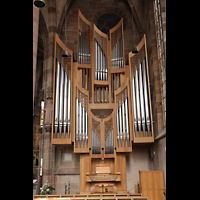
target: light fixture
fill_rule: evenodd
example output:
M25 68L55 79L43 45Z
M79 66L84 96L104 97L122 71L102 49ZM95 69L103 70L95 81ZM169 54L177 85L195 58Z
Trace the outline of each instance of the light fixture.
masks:
M137 46L134 46L132 52L133 53L138 53L138 51Z
M41 8L45 6L45 1L43 0L35 0L34 3L35 6Z
M133 18L134 20L133 14L133 10L132 13L132 19L133 33L133 41L135 45L135 40L136 32L134 26L134 22ZM132 53L138 53L138 50L136 45L134 46L133 47Z
M67 50L63 50L62 53L62 57L68 57L69 56Z

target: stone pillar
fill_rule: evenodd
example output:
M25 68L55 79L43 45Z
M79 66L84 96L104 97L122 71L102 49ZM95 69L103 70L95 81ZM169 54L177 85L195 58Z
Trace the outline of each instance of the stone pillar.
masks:
M37 54L38 37L38 31L39 27L38 29L39 23L39 8L38 8L33 4L33 112L34 110L34 99L35 87L36 71ZM33 1L34 4L34 0Z
M54 0L49 0L48 5L48 28L49 32L48 43L48 57L47 55L48 63L47 69L46 71L47 81L46 90L47 94L46 98L47 97L51 96L52 98L53 92L53 75L54 57L54 45L55 33L57 29L56 24L56 1Z

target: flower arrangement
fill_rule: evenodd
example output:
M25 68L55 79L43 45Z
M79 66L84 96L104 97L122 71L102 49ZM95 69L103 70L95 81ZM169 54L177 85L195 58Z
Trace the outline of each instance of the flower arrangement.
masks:
M50 194L51 190L55 190L56 189L51 186L50 185L50 184L45 183L40 189L40 195L43 195Z

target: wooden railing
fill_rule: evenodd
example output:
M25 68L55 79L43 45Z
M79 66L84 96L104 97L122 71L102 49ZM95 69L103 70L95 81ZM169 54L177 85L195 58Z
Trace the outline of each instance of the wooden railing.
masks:
M148 197L142 197L142 194L140 193L134 193L136 194L130 193L125 193L119 194L121 193L114 193L94 194L88 193L90 194L80 194L62 195L63 194L57 195L34 195L33 200L44 200L48 199L57 200L63 199L64 200L148 200Z

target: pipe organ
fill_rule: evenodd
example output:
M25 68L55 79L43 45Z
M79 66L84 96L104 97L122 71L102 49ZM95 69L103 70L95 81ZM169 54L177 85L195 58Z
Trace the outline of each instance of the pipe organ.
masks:
M139 52L135 54L129 52L129 65L125 65L124 60L124 47L123 24L123 19L120 20L118 24L109 31L109 36L100 31L97 27L86 19L78 9L77 54L77 62L73 62L73 51L66 47L60 39L55 33L54 63L53 105L52 126L52 144L59 145L68 145L70 144L74 146L74 153L80 153L80 193L85 192L92 192L94 188L100 184L113 184L113 191L127 191L126 172L126 152L132 152L132 146L136 143L150 143L154 142L154 138L152 118L151 99L149 82L148 63L146 40L145 34L137 47ZM69 57L61 57L62 50L68 50Z

